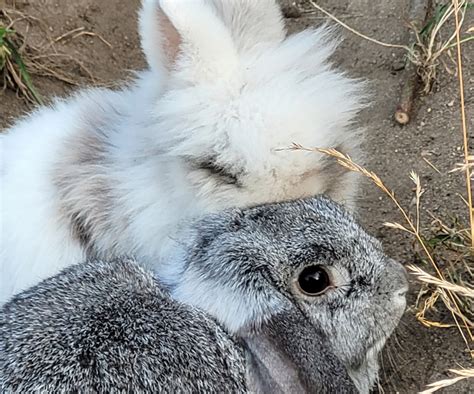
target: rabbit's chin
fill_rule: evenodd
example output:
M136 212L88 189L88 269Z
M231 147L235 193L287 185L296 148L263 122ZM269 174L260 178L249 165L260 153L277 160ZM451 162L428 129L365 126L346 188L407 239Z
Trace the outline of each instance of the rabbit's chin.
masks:
M387 338L383 338L378 341L368 349L365 360L355 368L351 366L347 368L349 375L354 382L357 388L360 393L369 393L378 378L378 372L379 366L378 359L379 355L385 344Z

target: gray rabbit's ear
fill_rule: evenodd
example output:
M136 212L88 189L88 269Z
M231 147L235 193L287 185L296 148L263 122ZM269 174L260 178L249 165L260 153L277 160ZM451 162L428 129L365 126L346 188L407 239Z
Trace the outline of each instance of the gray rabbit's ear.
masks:
M217 14L215 9L205 0L143 0L141 9L139 13L139 26L142 48L151 69L164 73L173 69L178 61L186 65L192 77L198 79L216 77L228 74L233 71L237 63L237 55L231 34Z
M316 328L298 312L290 311L280 313L267 322L258 332L243 334L242 338L248 348L247 367L248 380L252 392L277 392L292 393L297 392L312 393L358 393L357 389L343 364L334 354L330 348L329 342L321 331Z

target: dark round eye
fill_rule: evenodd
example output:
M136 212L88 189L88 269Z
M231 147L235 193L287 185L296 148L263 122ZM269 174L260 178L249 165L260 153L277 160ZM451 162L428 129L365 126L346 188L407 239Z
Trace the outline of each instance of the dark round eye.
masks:
M327 288L331 286L330 278L328 274L321 266L313 265L314 266L309 266L303 269L299 275L298 280L298 284L301 291L307 295L311 296L315 296L320 294L324 292Z

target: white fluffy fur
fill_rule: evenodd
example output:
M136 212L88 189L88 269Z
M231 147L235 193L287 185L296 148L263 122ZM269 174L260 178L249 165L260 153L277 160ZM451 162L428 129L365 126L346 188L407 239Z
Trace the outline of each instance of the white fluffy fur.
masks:
M63 267L83 260L86 251L71 229L71 212L64 212L64 203L79 208L81 217L93 233L95 252L104 255L134 254L159 271L162 249L178 224L191 217L232 206L244 206L326 193L338 201L353 203L356 182L351 174L344 174L319 154L299 151L280 150L295 142L310 147L338 147L357 157L360 136L352 122L361 105L360 85L331 69L327 61L335 46L327 29L309 30L286 38L280 13L273 0L144 0L140 16L141 43L151 69L141 73L134 85L121 91L94 89L40 109L17 123L1 138L2 148L1 190L2 194L0 255L2 266L0 303L18 291L56 272ZM64 163L71 157L88 155L87 149L70 145L71 138L82 135L87 139L99 135L105 139L106 159L71 169ZM216 164L238 175L240 187L228 184L189 164L212 156ZM112 199L104 207L99 200L103 196L86 193L94 182L110 185ZM59 169L71 182L61 195L54 178Z

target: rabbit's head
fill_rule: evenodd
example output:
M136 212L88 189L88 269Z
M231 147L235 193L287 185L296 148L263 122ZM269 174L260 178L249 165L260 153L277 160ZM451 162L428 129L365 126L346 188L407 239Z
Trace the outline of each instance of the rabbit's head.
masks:
M218 215L211 215L196 223L192 230L184 230L189 244L178 246L179 254L162 277L176 299L203 309L215 317L231 331L245 338L250 345L268 343L291 358L296 370L301 371L305 366L298 365L298 354L307 354L310 334L320 331L327 340L331 349L343 363L360 391L367 392L377 376L377 355L396 326L405 309L405 294L407 290L406 272L402 266L385 255L379 242L367 234L341 206L323 197L259 206L245 210L233 209ZM286 322L278 335L269 335L268 327L275 327L277 321Z
M151 132L145 137L148 146L156 146L157 156L174 167L166 171L173 178L186 179L195 197L195 205L214 209L306 197L323 193L340 202L351 203L355 189L354 176L319 154L286 149L294 143L309 147L335 147L357 157L360 135L352 120L363 105L361 84L331 69L328 58L336 47L330 29L324 28L304 31L286 38L281 13L274 0L144 0L140 15L141 43L152 73L162 82L152 110L154 121L149 124L161 133Z

